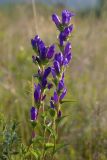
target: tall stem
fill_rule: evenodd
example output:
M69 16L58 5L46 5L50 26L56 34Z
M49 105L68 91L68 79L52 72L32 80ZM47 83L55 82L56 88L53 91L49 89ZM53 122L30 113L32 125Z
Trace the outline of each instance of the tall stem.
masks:
M32 75L32 106L34 106L34 79Z
M54 145L53 149L52 160L54 160L54 155L56 147L56 136L54 134ZM56 135L56 126L55 119L54 117L53 126L55 133Z

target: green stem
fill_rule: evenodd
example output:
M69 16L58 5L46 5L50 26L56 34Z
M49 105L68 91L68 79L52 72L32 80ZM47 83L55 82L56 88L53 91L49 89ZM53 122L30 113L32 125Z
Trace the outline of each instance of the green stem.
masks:
M45 158L45 139L46 129L45 127L43 134L44 141L43 144L43 150L42 153L43 151L42 156L42 160L46 159ZM42 106L43 110L43 114L45 110L44 109L44 102ZM45 124L45 116L43 120L44 126Z
M54 155L56 147L56 136L54 134L54 144L52 156L52 160L54 160ZM54 117L53 126L55 133L56 131L56 126L55 119Z
M34 106L34 79L32 75L32 106Z

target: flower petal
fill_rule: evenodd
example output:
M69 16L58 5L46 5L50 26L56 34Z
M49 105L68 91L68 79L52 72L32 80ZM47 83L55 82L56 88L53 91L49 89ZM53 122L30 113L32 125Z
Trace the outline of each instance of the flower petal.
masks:
M34 96L35 102L36 102L40 101L41 95L41 88L39 84L38 85L35 90L34 92Z
M47 54L47 58L50 59L53 57L55 50L55 45L51 45L48 50Z
M56 15L58 14L53 14L52 17L53 22L55 23L57 27L60 25L60 20L58 16Z
M37 119L38 114L38 110L34 107L32 106L31 110L30 111L31 116L31 120L33 120L33 121Z
M67 90L66 88L65 88L60 97L60 101L65 97Z
M54 63L54 67L57 74L61 73L60 72L60 66L59 62L55 60Z

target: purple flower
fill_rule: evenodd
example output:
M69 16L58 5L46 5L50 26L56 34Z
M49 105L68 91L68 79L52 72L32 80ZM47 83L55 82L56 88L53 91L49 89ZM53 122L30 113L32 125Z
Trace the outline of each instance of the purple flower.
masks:
M60 101L65 97L67 90L66 88L65 88L60 97Z
M57 117L58 116L59 119L62 115L62 113L59 109L58 113Z
M42 87L45 88L47 84L47 80L43 78L42 79Z
M54 91L54 95L55 96L51 97L51 101L52 99L56 104L58 101L58 95L56 91Z
M74 13L67 10L63 10L62 13L62 23L65 24L69 24L72 16L76 16L75 15Z
M71 26L66 27L63 32L66 37L68 37L72 31L73 29L73 25L69 25Z
M60 80L58 84L58 91L62 90L64 87L64 81L62 80Z
M71 48L71 44L72 43L68 42L67 43L64 50L64 55L66 55L70 53L72 46Z
M70 52L66 57L68 61L68 64L72 58L72 54Z
M73 29L73 25L71 25L67 27L61 32L60 31L59 37L60 45L63 46L64 42L64 40L65 42L67 38L71 33Z
M50 107L53 109L55 109L55 107L52 101L50 101Z
M39 54L40 58L44 60L46 58L47 50L47 49L43 41L41 41L38 46L39 50Z
M53 57L55 50L55 45L51 45L48 50L47 54L47 58L50 59Z
M63 63L65 66L69 64L69 63L72 58L72 56L70 52L65 58L64 61L64 63Z
M56 74L54 66L53 68L52 66L51 71L53 78L56 78Z
M31 111L30 109L31 119L32 121L37 120L38 112L38 110L34 107L32 105Z
M34 39L31 39L31 43L33 48L36 49L37 49L38 45L39 40L40 42L40 38L37 34Z
M38 84L35 89L34 94L34 96L35 102L39 102L41 97L41 88L40 84Z
M55 23L57 27L61 24L60 21L59 17L55 14L53 14L52 17L53 22Z
M52 83L48 83L47 88L50 89L54 86L53 85Z
M43 77L45 80L47 78L51 71L51 67L47 67L49 68L45 69Z
M54 59L59 62L60 66L64 65L63 64L63 60L64 58L62 53L57 53L59 54L55 54L55 58Z
M61 46L63 46L65 39L66 41L66 37L64 33L65 32L60 32L59 37L59 41Z
M55 60L54 63L54 68L57 74L61 73L60 72L60 66L59 62Z

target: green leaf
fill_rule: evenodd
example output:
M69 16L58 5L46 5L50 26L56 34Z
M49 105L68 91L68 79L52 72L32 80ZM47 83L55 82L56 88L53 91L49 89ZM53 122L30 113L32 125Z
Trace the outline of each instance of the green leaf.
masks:
M32 142L37 143L42 143L44 141L44 137L40 136L38 136L32 140L34 141Z
M37 152L33 150L31 150L31 153L37 160L38 158L39 157Z
M71 144L68 144L70 143L66 144L57 144L56 149L55 148L54 154L60 150L61 149Z
M54 147L54 144L52 143L46 143L45 145L45 149L49 149Z
M55 110L51 108L49 111L49 112L52 118L53 116L53 119L56 115L56 111Z
M50 61L47 59L43 60L42 60L41 64L42 62L42 65L45 65Z
M56 119L57 126L64 118L68 117L72 117L70 115L67 115L63 116L59 118Z
M51 127L47 127L47 131L49 131L52 136L56 138L57 136L56 131L55 133L55 129L54 131Z
M62 103L60 104L66 103L77 102L76 100L65 100L60 102Z
M35 128L37 124L37 121L31 121L31 124L33 128Z

